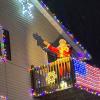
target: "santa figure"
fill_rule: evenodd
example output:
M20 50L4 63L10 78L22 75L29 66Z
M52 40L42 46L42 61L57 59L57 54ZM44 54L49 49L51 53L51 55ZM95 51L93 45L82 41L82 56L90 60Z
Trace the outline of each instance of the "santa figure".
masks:
M46 41L43 41L43 42L49 50L57 55L57 59L61 59L67 57L69 58L69 60L66 66L67 68L67 72L69 76L70 74L70 70L71 72L70 65L70 54L71 56L70 46L64 39L60 39L59 42L59 43L58 47L55 47ZM60 76L62 77L64 71L63 70L63 66L60 66Z

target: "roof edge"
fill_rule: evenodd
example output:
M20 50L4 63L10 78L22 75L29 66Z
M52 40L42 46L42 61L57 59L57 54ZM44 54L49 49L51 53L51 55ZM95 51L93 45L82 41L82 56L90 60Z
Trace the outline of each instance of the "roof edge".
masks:
M43 2L42 0L31 0L32 4L33 2L35 6L43 15L51 24L54 28L55 26L55 28L59 33L61 35L65 38L66 42L67 40L68 42L73 48L77 53L79 55L79 59L86 60L90 60L92 58L90 54L88 53L86 49L84 49L84 47L74 38L73 34L69 32L67 28L61 23L60 22L55 15L53 15L51 11L49 9Z

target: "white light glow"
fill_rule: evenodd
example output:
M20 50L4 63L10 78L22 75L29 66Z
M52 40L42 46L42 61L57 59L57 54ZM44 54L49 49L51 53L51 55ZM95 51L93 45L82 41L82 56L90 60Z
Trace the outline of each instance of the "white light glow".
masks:
M33 18L32 9L34 6L30 1L31 0L17 0L20 4L21 2L22 8L22 12L24 16L28 17Z
M67 88L67 82L63 81L61 81L60 86L61 89L63 89Z
M0 100L7 100L7 98L5 96L1 96L0 94Z

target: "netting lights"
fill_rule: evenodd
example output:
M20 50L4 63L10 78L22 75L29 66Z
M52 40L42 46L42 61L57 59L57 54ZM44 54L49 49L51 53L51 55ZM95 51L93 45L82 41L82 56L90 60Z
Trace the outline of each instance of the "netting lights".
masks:
M30 18L28 17L33 18L34 18L32 12L32 8L35 6L29 1L31 0L17 0L20 4L21 2L22 8L22 14L27 17Z
M98 68L96 68L86 63L79 60L73 59L73 61L75 72L76 80L75 87L79 88L93 94L100 96L100 69Z

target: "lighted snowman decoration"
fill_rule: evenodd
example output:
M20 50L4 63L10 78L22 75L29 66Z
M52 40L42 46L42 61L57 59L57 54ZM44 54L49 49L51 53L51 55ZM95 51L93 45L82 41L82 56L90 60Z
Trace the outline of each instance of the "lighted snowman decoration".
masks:
M67 87L67 82L63 80L60 82L60 88L62 89L66 89Z

